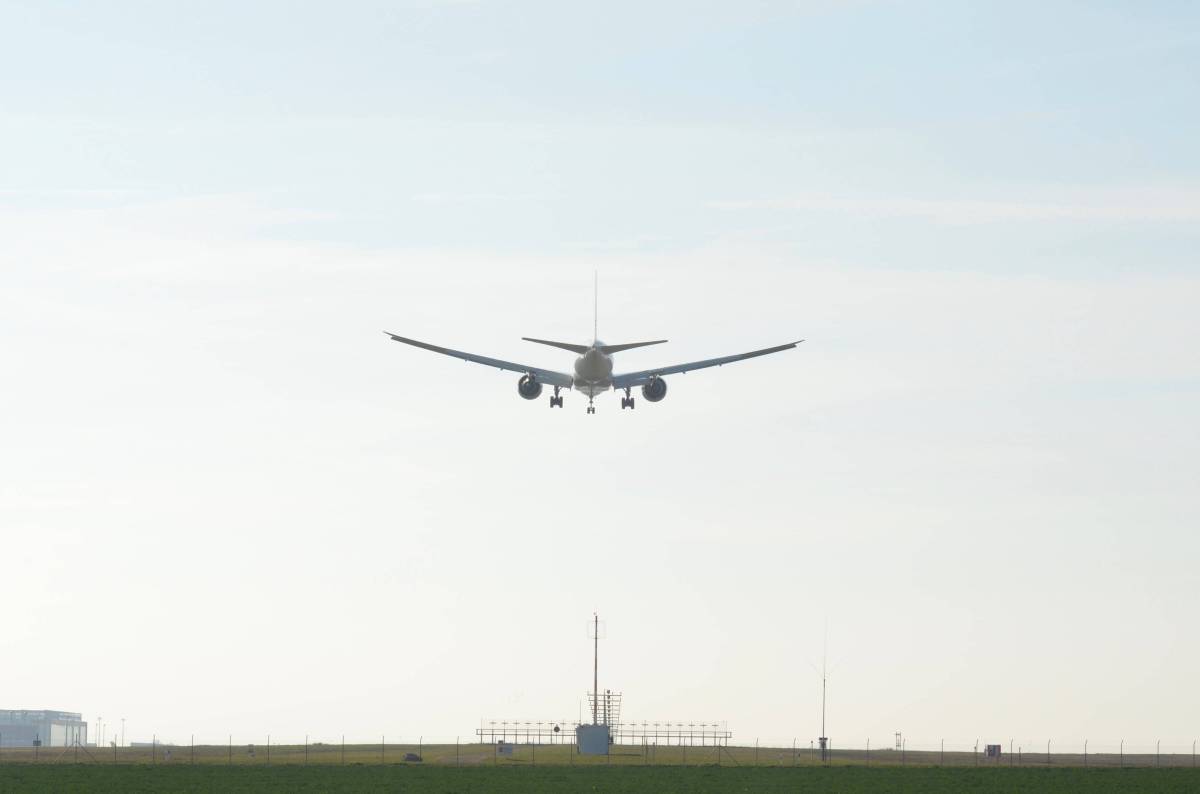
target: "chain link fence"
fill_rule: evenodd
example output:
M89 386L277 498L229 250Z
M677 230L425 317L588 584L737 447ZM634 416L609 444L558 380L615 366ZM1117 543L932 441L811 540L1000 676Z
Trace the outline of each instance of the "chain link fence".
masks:
M868 740L840 746L831 741L823 753L817 739L772 739L713 746L661 742L611 745L608 755L580 755L572 742L509 741L481 744L476 737L379 737L373 741L339 736L264 736L255 741L243 736L190 736L183 742L152 736L149 742L132 742L125 746L10 746L0 734L0 763L304 765L385 764L420 764L446 766L603 765L815 766L819 765L989 767L1197 767L1197 742L1081 740L1073 744L1037 739L881 741Z

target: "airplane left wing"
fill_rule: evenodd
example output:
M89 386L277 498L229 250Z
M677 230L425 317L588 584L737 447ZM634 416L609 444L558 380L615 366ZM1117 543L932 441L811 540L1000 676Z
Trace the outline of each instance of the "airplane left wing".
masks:
M630 373L614 375L612 379L612 385L614 389L623 389L645 384L653 378L670 374L685 373L694 370L723 365L751 358L770 354L794 348L803 340L795 342L760 350L728 356Z
M540 382L547 385L569 388L573 385L573 377L569 374L539 368L445 348L403 337L390 332L384 331L392 340L445 355L500 369L532 375Z

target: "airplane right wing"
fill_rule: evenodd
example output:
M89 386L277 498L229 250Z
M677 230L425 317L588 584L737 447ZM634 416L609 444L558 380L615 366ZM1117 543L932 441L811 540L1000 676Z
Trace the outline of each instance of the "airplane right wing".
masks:
M390 332L383 331L393 340L437 353L500 369L532 375L540 382L547 385L569 388L573 385L573 375L501 360L441 347L396 335Z
M616 375L612 376L612 385L614 389L624 389L644 384L656 377L677 373L684 373L694 370L717 366L795 348L802 340L795 342L760 350L728 356L653 369Z

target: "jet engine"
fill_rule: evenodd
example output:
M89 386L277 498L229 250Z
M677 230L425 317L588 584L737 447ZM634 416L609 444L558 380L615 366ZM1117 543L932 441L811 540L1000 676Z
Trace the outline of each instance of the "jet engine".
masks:
M518 391L521 397L527 400L533 400L539 398L542 393L543 387L532 374L526 374L519 379L518 386Z
M662 400L666 396L667 388L667 384L661 377L655 376L642 386L642 394L645 399L650 402L657 402Z

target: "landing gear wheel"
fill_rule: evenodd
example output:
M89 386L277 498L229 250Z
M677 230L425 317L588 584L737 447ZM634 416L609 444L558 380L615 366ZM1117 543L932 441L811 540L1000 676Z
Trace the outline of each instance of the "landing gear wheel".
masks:
M590 415L595 413L595 409L593 405L589 405L587 409L587 413Z

